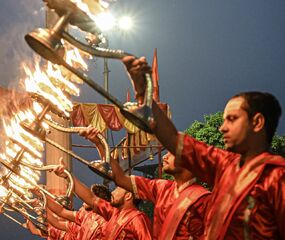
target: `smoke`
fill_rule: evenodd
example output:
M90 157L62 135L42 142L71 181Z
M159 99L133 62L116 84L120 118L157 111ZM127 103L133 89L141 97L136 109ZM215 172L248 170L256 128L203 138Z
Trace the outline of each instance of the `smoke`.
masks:
M37 27L43 26L45 17L44 6L41 1L27 0L10 0L1 2L0 15L0 47L1 45L0 57L1 61L0 66L0 77L1 81L0 86L13 88L17 87L21 73L20 69L23 62L31 59L33 53L26 43L24 39L25 34Z

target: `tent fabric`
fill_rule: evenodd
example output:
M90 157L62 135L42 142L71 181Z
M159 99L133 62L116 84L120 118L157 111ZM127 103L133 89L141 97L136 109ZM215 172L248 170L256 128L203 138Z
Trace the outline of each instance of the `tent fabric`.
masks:
M143 131L142 131L129 121L121 114L119 109L113 105L109 104L83 103L75 103L73 111L71 115L73 126L88 126L90 125L96 127L99 131L104 132L107 128L116 131L124 130L125 128L129 136L129 141L125 141L124 146L133 146L130 148L131 156L138 154L146 148L151 141L155 140L154 135L149 134ZM159 107L170 117L170 113L168 105L163 103L159 103ZM126 147L122 154L123 156L127 156Z

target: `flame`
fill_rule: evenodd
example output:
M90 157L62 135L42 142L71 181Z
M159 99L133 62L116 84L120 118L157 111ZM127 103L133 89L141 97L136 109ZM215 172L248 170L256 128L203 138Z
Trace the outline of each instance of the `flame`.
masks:
M105 1L101 0L97 1L91 0L71 0L77 7L86 13L89 17L95 21L96 19L96 15L97 15L102 12L106 10L105 9L109 7L109 4Z
M29 92L36 93L42 96L50 102L57 106L57 108L67 116L69 117L69 112L71 112L73 106L71 101L66 97L64 93L61 89L56 87L51 81L48 75L40 69L39 63L36 63L35 68L35 72L33 72L26 66L24 66L24 69L27 75L27 79L26 77L25 82L26 90Z
M41 152L45 151L44 150L44 147L42 142L31 134L23 129L20 125L18 121L16 119L12 119L9 126L3 119L3 125L6 133L9 138L21 144L28 150L38 157L39 158L43 157L42 156Z
M38 171L34 171L27 167L21 166L20 175L20 176L24 178L24 179L27 178L35 185L37 184L37 181L39 181L40 175L39 176L40 172Z
M34 187L29 183L26 182L24 178L20 176L13 173L10 177L9 180L10 178L9 185L10 185L17 190L23 192L21 193L25 193L27 191L24 189L30 189Z
M46 72L51 82L58 88L62 89L70 94L75 96L79 96L79 89L72 83L63 76L60 68L58 65L54 65L50 62L48 62L47 70Z
M33 104L33 108L36 113L36 114L40 114L43 110L43 108L38 102L34 101Z
M45 99L42 103L41 99L34 100L30 109L24 111L20 111L9 120L3 118L3 127L8 138L5 142L4 151L0 153L0 161L3 165L0 169L1 172L2 186L0 182L0 197L8 197L7 201L18 203L22 198L26 199L32 197L31 189L35 187L40 179L41 172L33 169L42 167L43 164L41 160L44 149L44 144L37 136L32 134L23 127L23 123L31 126L37 120L46 130L50 130L48 124L44 122L40 116L48 119L52 118L46 112L49 102L53 109L55 109L69 118L73 105L70 99L70 95L79 96L79 88L74 84L79 83L84 83L81 79L63 67L49 62L45 65L40 65L40 59L35 61L33 69L29 68L27 64L22 65L27 76L24 80L26 91L30 93L34 93ZM83 57L87 56L91 59L91 55L82 52L70 44L65 43L66 53L64 60L69 64L84 71L88 71L88 67ZM104 11L107 7L106 2L102 1L84 0L70 0L95 20L94 16ZM7 164L7 168L3 167Z
M0 198L6 197L8 195L8 191L5 187L0 185Z
M66 51L65 61L71 65L77 68L79 68L86 71L88 70L88 66L83 59L81 55L79 50L77 48L73 47L73 48ZM89 54L88 56L90 56Z

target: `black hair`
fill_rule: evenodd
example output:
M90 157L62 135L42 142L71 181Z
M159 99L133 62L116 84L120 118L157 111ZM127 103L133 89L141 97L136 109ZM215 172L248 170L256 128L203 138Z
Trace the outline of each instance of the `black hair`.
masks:
M111 193L107 187L101 184L93 184L91 187L92 192L98 197L103 199L109 202L111 201Z
M245 99L246 103L247 106L244 106L249 118L253 118L256 113L260 113L264 116L265 120L265 126L267 137L268 143L271 143L277 127L278 125L279 119L282 113L282 110L279 102L276 97L271 94L266 92L261 92L254 91L250 92L243 92L236 95L231 98L234 98L241 97Z

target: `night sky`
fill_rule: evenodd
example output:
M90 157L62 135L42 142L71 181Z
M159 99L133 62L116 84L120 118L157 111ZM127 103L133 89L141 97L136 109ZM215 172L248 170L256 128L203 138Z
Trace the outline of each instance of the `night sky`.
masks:
M118 0L111 9L118 14L130 13L134 18L135 27L131 32L125 33L117 31L109 34L109 44L111 48L124 50L138 56L146 56L151 64L154 47L158 49L158 60L160 80L160 93L161 101L169 104L171 109L173 121L179 130L184 130L195 120L203 120L203 115L222 111L227 100L233 95L241 91L257 90L270 92L277 96L283 108L285 109L284 79L285 75L285 0L242 0L238 1L218 0ZM0 10L0 72L1 86L8 87L16 87L23 76L21 69L21 63L25 61L31 61L32 52L24 41L24 35L35 28L44 26L44 11L42 2L33 0L0 0L1 5ZM110 71L110 91L121 100L125 100L126 93L130 85L121 63L113 60L109 62ZM0 215L0 233L1 239L37 239L4 217ZM96 82L103 83L103 68L101 59L97 59L89 64L90 74ZM73 100L87 102L103 102L102 98L95 92L86 86L81 86L81 98ZM81 165L75 164L75 174L88 184L95 180L91 172ZM285 118L283 115L277 134L284 135L285 129ZM91 155L85 152L86 158Z

